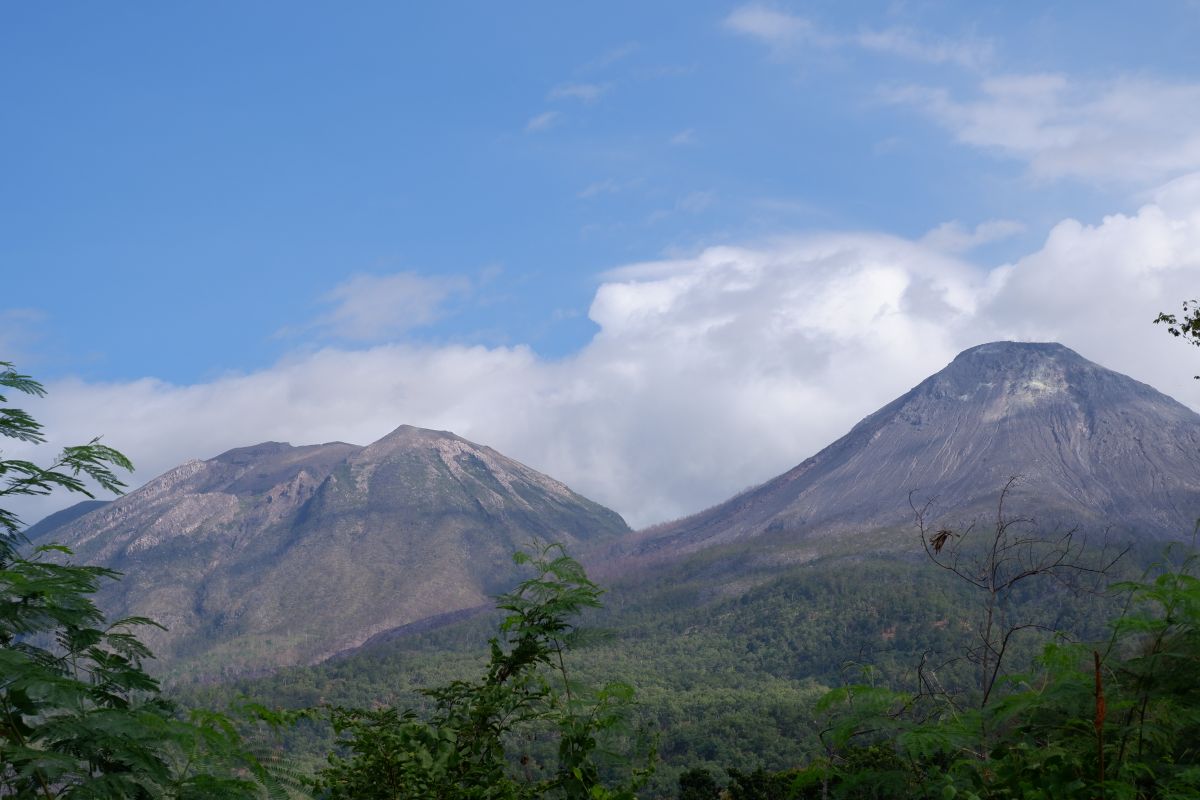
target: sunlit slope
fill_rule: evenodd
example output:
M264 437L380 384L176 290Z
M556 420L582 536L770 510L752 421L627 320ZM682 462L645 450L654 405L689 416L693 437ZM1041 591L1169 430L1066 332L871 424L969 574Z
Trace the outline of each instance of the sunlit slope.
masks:
M301 447L273 442L234 450L210 460L188 462L114 502L40 535L40 541L60 541L73 548L79 561L109 566L126 574L100 598L110 616L147 615L169 628L145 634L165 666L178 669L185 662L201 672L235 671L318 660L396 628L491 602L491 595L506 588L514 575L511 554L534 538L578 545L627 532L625 522L615 513L572 492L568 487L492 450L448 433L404 426L366 448L340 443Z

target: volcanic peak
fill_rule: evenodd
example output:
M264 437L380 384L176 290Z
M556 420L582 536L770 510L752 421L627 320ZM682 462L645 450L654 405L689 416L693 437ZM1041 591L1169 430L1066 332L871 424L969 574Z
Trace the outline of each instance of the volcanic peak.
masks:
M712 509L658 528L642 538L641 552L684 553L763 534L798 543L816 534L859 532L905 525L912 520L908 497L943 499L945 512L968 516L994 506L997 491L1013 476L1023 476L1020 509L1047 522L1111 529L1116 536L1157 539L1177 537L1190 530L1200 507L1200 415L1144 384L1091 362L1059 343L993 342L963 351L945 368L855 425L849 433L787 472Z

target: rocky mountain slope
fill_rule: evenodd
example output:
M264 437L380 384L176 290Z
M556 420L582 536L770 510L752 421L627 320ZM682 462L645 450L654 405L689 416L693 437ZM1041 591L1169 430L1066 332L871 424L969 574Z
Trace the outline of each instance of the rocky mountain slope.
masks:
M67 543L81 562L102 564L126 573L123 580L105 589L100 600L111 616L145 615L168 627L167 631L146 631L144 637L164 662L202 674L315 661L403 625L490 603L492 594L508 589L515 573L510 554L535 538L577 545L628 532L619 515L576 494L562 484L492 450L449 433L404 426L367 447L338 443L299 447L273 442L232 450L207 461L189 461L120 499L77 516L63 514L64 525L38 525L38 540Z
M1187 537L1200 511L1200 416L1144 384L1096 365L1061 345L999 342L968 349L942 370L855 426L847 435L784 474L700 514L631 535L618 515L572 492L558 481L452 434L403 426L367 448L339 443L299 447L270 442L186 463L115 502L66 510L30 530L41 541L60 541L74 548L80 561L114 567L127 575L100 598L111 615L148 615L170 628L145 637L173 668L203 675L312 661L402 632L434 627L490 604L515 578L509 555L533 538L566 542L606 584L669 589L681 579L654 564L688 558L687 575L722 595L739 594L776 571L824 555L857 557L881 550L914 549L910 493L919 503L934 497L945 522L958 527L974 516L994 516L997 494L1010 476L1022 476L1008 508L1044 523L1152 540Z
M1188 537L1200 512L1200 415L1146 385L1090 362L1060 344L997 342L963 351L950 365L856 425L848 434L786 473L709 510L640 534L635 544L623 548L632 559L668 558L758 537L794 545L834 534L911 525L910 491L918 504L936 498L935 509L963 521L973 514L993 514L1000 489L1011 476L1021 476L1008 507L1048 524L1112 530L1115 536L1162 539Z

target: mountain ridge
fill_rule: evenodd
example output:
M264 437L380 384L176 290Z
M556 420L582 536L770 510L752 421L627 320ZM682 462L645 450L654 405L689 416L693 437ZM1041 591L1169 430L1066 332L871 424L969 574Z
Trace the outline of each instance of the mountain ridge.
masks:
M486 607L514 576L510 555L533 539L564 542L605 581L651 577L656 564L707 554L698 563L716 592L736 593L763 580L774 570L829 555L841 557L905 550L913 524L909 500L941 499L939 510L957 529L982 513L995 517L997 495L1013 475L1024 475L1007 508L1045 524L1112 530L1127 538L1166 540L1187 535L1200 507L1200 416L1149 386L1097 365L1058 343L994 342L967 349L942 369L856 424L843 437L776 477L695 515L633 533L616 514L548 476L453 433L403 425L366 447L339 442L300 446L272 441L230 450L206 461L188 461L118 500L39 532L41 537L61 536L81 560L122 570L127 577L101 595L108 611L152 617L174 629L170 635L150 634L150 643L170 661L196 663L227 659L251 667L316 661Z
M102 589L98 599L110 616L148 616L171 629L147 631L145 638L162 660L175 666L186 661L201 673L227 661L247 669L316 661L422 620L484 605L515 576L511 554L532 540L561 540L572 546L629 532L620 516L529 467L451 433L402 426L366 447L338 442L297 447L272 441L230 450L208 460L188 460L119 499L40 533L72 548L78 560L123 571L124 579Z

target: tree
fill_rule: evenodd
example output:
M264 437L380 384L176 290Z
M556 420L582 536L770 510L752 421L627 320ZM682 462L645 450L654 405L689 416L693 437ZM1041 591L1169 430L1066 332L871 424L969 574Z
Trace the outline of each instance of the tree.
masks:
M594 689L575 682L568 669L566 656L581 638L573 618L586 609L598 607L601 589L588 579L582 567L555 544L515 554L516 562L531 564L537 574L498 599L498 609L508 612L500 626L500 635L490 640L490 658L483 676L476 681L457 681L425 692L436 704L428 718L389 707L372 710L334 708L328 712L346 755L331 755L315 786L324 797L345 799L438 798L630 798L648 776L653 751L626 737L625 721L633 699L633 688L616 682ZM623 740L633 754L618 752Z
M843 747L836 760L820 758L801 771L756 776L750 785L770 788L794 774L787 797L854 798L967 798L971 800L1091 800L1107 798L1154 800L1200 797L1200 583L1196 553L1172 563L1170 551L1162 563L1152 566L1140 580L1111 585L1127 601L1110 622L1109 640L1091 644L1047 641L1030 673L1012 676L1013 688L984 708L930 715L912 713L914 704L929 696L881 690L873 693L860 687L832 692L826 699L853 717L840 725L847 731L872 735L873 745ZM976 720L986 716L993 731L985 753L980 753Z
M720 795L721 788L709 770L701 767L695 767L681 773L678 778L678 800L717 800Z
M46 495L57 489L93 497L85 480L91 479L103 490L118 493L126 486L117 476L113 469L132 470L132 464L122 453L94 439L86 445L66 447L49 467L41 467L30 461L0 458L0 498L21 495ZM43 427L24 410L0 406L0 436L28 443L44 443ZM0 390L14 390L33 396L44 396L45 391L42 385L28 376L17 373L10 362L0 361ZM8 509L0 508L0 558L6 558L15 552L15 546L20 540L21 520ZM7 397L0 393L0 403L8 403Z
M241 738L229 718L208 711L195 712L190 720L181 719L142 664L151 655L133 631L154 622L144 618L128 618L108 623L91 598L103 581L118 578L117 573L101 567L62 563L72 555L67 548L46 544L23 556L19 518L9 510L0 509L0 796L18 798L255 798L271 788L279 796L283 786L266 764L242 749ZM0 459L0 497L46 494L56 489L92 496L88 482L117 493L124 485L115 471L133 468L123 454L94 440L87 444L65 448L48 468L26 460ZM24 410L0 406L0 437L35 443L44 441L41 425ZM0 388L37 396L44 394L43 386L0 361Z
M1168 332L1175 337L1190 341L1192 345L1200 346L1200 300L1189 300L1182 303L1182 318L1177 318L1174 314L1160 313L1153 322L1156 324L1166 324ZM1196 375L1195 379L1200 379L1200 375Z
M1028 581L1041 581L1075 594L1100 591L1109 572L1128 551L1129 546L1110 554L1107 539L1100 550L1089 553L1086 539L1075 529L1046 533L1037 529L1033 518L1010 515L1004 506L1020 478L1012 477L1001 489L994 522L985 529L982 543L977 543L974 524L958 532L944 527L935 530L928 520L930 502L919 508L912 504L922 546L930 562L956 576L982 595L980 615L973 642L965 652L966 659L977 667L977 704L986 708L1002 678L1016 636L1025 631L1057 632L1051 625L1037 619L1014 618L1011 614L1013 595Z
M1150 567L1141 580L1100 586L1121 554L1087 553L1072 531L1046 536L1025 519L1008 516L1004 504L1011 481L998 502L995 524L987 526L982 542L971 543L972 528L960 531L928 525L925 508L916 510L918 527L928 559L982 593L979 625L964 657L975 666L978 683L966 705L944 689L923 660L915 693L860 683L830 692L820 706L834 715L822 738L833 744L822 767L822 797L1113 798L1153 799L1197 796L1200 791L1200 615L1200 581L1195 577L1196 555ZM1126 600L1110 622L1110 637L1093 642L1073 641L1075 634L1006 612L1014 588L1027 581L1038 587L1047 580L1073 591L1099 589ZM1054 631L1027 668L1015 671L1009 663L1014 637L1030 628ZM850 744L854 739L869 743L867 748Z

